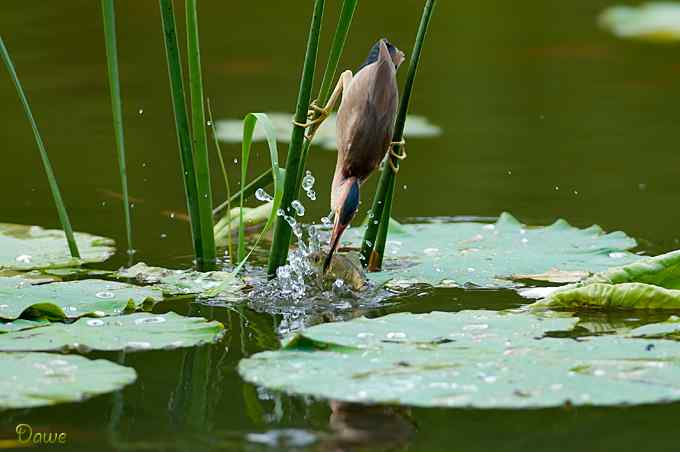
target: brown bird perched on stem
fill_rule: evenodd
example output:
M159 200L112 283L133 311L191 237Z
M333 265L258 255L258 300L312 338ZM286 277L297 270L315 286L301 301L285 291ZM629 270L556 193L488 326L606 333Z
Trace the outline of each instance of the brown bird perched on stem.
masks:
M392 45L387 39L382 38L373 46L367 58L354 76L349 69L342 73L339 82L324 109L312 103L310 115L317 112L318 118L302 125L309 128L308 139L312 139L321 122L327 117L342 93L342 99L337 115L336 131L338 152L335 172L332 183L331 202L331 209L334 219L330 250L324 262L323 271L327 270L343 233L357 212L359 204L359 187L374 171L392 147L392 138L398 103L397 69L404 60L404 53Z

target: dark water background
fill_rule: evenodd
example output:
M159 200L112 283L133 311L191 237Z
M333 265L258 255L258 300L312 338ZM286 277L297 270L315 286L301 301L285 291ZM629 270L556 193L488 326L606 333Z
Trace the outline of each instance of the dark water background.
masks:
M508 210L527 224L548 224L560 216L581 227L596 223L608 230L622 230L637 238L643 251L659 252L677 248L679 236L680 162L676 136L680 125L680 47L671 45L658 46L617 40L596 27L596 15L612 2L600 0L561 2L550 0L440 2L437 8L410 109L442 127L444 134L436 139L409 139L409 159L399 175L395 217L454 215L496 216ZM677 440L678 405L607 409L591 408L513 411L415 409L394 412L377 410L333 416L327 403L269 393L242 382L234 368L241 357L276 346L279 317L250 310L179 305L171 308L221 320L229 329L223 344L191 350L103 356L133 366L140 373L137 383L116 394L98 397L83 403L4 413L0 422L0 438L13 438L15 424L29 422L36 431L67 431L70 450L158 450L261 449L249 434L293 427L317 435L313 448L344 450L360 437L379 450L409 446L411 450L520 451L680 450ZM13 57L45 141L76 229L125 241L120 201L109 193L119 191L99 3L93 0L39 1L3 0L0 5L0 31ZM189 225L168 213L185 211L157 2L149 0L116 1L126 140L137 260L178 268L190 265ZM241 117L248 111L289 111L293 110L311 8L311 1L204 1L198 4L205 88L218 118ZM1 221L59 227L31 132L6 71L0 70ZM341 65L355 69L373 42L383 35L408 53L412 46L422 1L364 1L360 4ZM409 297L370 313L514 307L523 302L514 293L441 290L424 297ZM315 148L309 164L317 179L318 202L306 202L308 218L318 218L327 212L330 180L335 163L335 153ZM322 49L327 49L340 1L328 0ZM259 144L252 175L267 167L267 151ZM216 202L223 200L217 162L213 157ZM229 163L240 154L239 145L222 145ZM127 261L123 252L106 265L115 268ZM239 166L230 164L232 180L238 180ZM182 6L177 3L178 23L183 24ZM368 200L373 181L364 192ZM301 432L293 439L305 443Z

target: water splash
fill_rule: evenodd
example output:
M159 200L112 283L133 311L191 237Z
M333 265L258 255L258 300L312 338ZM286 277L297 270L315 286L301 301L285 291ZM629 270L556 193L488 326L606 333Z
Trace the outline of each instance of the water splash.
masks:
M292 201L291 206L294 210L297 216L304 216L305 214L305 209L301 202L299 200L296 200Z
M255 193L255 197L260 201L265 202L269 202L273 200L274 198L263 189L262 188L258 188Z
M312 171L307 170L305 175L302 181L302 187L306 194L309 199L313 201L316 200L316 193L313 188L315 181L315 179L311 172Z

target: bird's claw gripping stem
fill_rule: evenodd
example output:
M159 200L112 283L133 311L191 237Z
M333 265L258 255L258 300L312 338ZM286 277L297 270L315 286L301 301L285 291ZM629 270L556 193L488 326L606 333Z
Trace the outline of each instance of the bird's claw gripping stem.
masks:
M400 142L391 142L388 149L388 154L387 161L389 165L395 174L399 172L399 166L395 165L391 157L393 157L398 160L403 161L407 156L406 150L405 148L406 142L403 138ZM400 153L395 152L394 146L399 146Z
M316 100L313 100L309 107L307 115L307 122L301 123L294 120L292 122L293 125L309 129L305 135L306 139L311 142L322 123L330 114L330 107L323 108L317 105Z

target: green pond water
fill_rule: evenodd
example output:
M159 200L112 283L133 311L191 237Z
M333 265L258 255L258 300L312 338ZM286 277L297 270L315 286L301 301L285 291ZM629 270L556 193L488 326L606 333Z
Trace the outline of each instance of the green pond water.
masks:
M394 212L396 218L463 215L492 218L508 210L526 224L548 224L561 217L582 228L596 222L606 230L623 230L637 239L643 252L658 253L679 247L677 201L680 197L680 155L676 148L680 119L676 108L680 93L679 47L618 40L596 27L596 16L613 2L597 0L577 2L484 0L475 2L438 2L410 110L443 128L441 137L409 140L409 158L399 174ZM243 382L235 370L240 358L278 346L277 331L296 319L240 307L230 308L182 303L161 305L160 309L200 315L223 322L228 330L222 343L193 349L126 354L90 354L135 367L139 380L124 390L77 404L4 412L0 420L0 440L15 438L15 425L27 422L38 432L67 432L66 450L260 450L300 446L315 450L385 450L409 446L410 450L521 451L677 450L677 421L680 404L614 408L567 408L523 411L418 409L337 410L327 402L272 393ZM117 268L127 262L111 117L99 3L91 0L50 2L3 1L0 7L0 30L27 92L76 229L117 239L121 250L105 267ZM173 268L186 268L191 262L189 227L180 214L185 210L157 1L116 1L130 186L137 260ZM216 118L242 117L248 111L292 111L311 9L310 2L204 2L199 5L204 81ZM0 221L58 227L57 219L32 135L6 71L0 71L2 167ZM356 68L372 43L383 35L409 53L422 2L361 1L341 65ZM527 302L513 292L444 289L392 299L384 306L346 311L338 319L361 315L517 307ZM336 159L335 153L315 148L308 166L316 177L317 202L306 201L306 220L317 220L328 211L329 186ZM322 49L326 49L340 1L328 0ZM240 146L224 143L233 181L238 181ZM266 146L257 144L252 176L269 166ZM217 161L212 159L216 202L223 200ZM366 212L375 178L365 188L362 212ZM592 321L623 321L630 316L599 316ZM314 321L333 320L329 314Z

